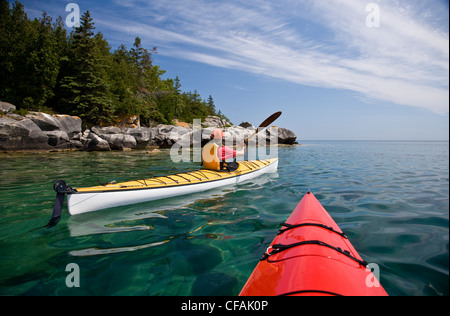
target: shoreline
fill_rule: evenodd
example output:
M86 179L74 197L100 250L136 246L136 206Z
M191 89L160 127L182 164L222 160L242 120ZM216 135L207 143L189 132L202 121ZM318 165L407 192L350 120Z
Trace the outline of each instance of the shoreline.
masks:
M216 128L224 129L226 145L236 145L256 131L254 126L247 122L238 125L234 125L215 116L209 116L201 124L201 128L195 128L184 122L178 122L174 125L166 125L160 124L153 127L141 127L136 125L119 127L115 126L95 126L82 130L83 122L79 117L59 114L52 115L40 112L31 112L24 116L7 112L0 114L0 152L54 152L77 151L112 151L145 150L171 148L176 144L182 147L190 147L203 146L209 142L211 132ZM259 140L269 144L275 141L279 145L296 145L297 136L291 131L283 128L269 127Z
M76 152L101 152L99 151L91 150L91 151L73 148L67 149L59 149L55 148L53 149L43 149L29 150L25 149L15 150L4 150L0 149L0 154L8 154L12 155L17 154L42 154L53 153ZM122 151L131 152L144 152L148 154L152 154L163 153L166 151L170 151L170 148L163 148L156 146L150 146L143 149L136 149L126 148L122 150L111 150L108 152L124 152ZM277 146L278 147L291 147L302 146L302 143L296 143L294 144L289 144L265 145L265 147ZM190 151L194 150L191 147L189 150Z

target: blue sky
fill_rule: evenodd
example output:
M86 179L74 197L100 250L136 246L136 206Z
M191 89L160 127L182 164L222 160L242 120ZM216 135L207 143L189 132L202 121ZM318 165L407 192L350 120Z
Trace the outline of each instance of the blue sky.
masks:
M103 33L114 50L122 43L131 48L136 36L141 37L143 46L147 48L157 47L158 51L153 61L167 71L165 76L173 78L178 75L184 91L197 90L205 100L211 94L218 108L236 125L245 120L257 125L273 112L280 110L284 113L275 124L293 130L300 140L449 140L449 1L383 0L341 0L337 1L297 0L150 0L77 1L51 0L42 1L22 0L29 18L38 17L44 9L55 19L59 16L65 17L70 13L64 11L67 3L76 2L82 12L90 10L98 31ZM368 27L378 20L380 27ZM379 11L374 10L369 3L375 3Z

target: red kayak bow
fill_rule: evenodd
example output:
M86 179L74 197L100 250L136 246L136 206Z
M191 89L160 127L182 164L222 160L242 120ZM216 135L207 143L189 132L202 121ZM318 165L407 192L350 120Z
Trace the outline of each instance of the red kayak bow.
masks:
M240 296L314 295L373 296L383 296L388 295L372 272L376 265L365 262L356 251L346 236L312 193L308 192L299 203L268 248L241 291Z

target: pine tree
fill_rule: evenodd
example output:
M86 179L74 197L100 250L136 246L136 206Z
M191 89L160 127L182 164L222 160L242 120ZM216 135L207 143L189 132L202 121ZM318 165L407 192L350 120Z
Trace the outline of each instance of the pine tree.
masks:
M8 97L9 91L8 80L12 71L13 63L11 59L10 49L11 45L11 37L12 33L10 29L12 24L11 17L10 9L8 1L4 0L0 0L0 66L0 98L4 100ZM4 30L10 30L7 32Z
M123 44L112 54L112 65L109 69L108 74L109 74L110 90L114 94L115 112L118 115L138 115L139 113L140 106L135 94L138 86L134 76L135 72L133 63L132 63L130 54Z
M32 108L37 110L41 110L48 100L54 96L53 90L56 84L57 77L59 70L59 46L53 33L52 18L44 11L41 19L35 19L31 24L31 28L29 42L28 55L24 63L26 68L27 76L26 85L29 87L23 92L29 103L28 108Z
M65 102L62 102L62 96L61 83L62 79L67 75L67 66L69 58L70 46L68 41L67 32L65 28L63 20L61 16L59 16L56 21L53 25L52 35L54 39L56 47L59 68L58 69L55 85L53 89L53 97L47 101L46 105L51 108L55 111L59 113L70 113L70 108L66 106Z
M24 10L24 6L20 2L16 1L10 10L8 2L4 0L0 0L0 68L0 98L14 104L19 108L23 108L23 97L22 92L29 88L26 83L27 81L27 70L24 61L27 60L29 45L30 23Z
M214 101L212 96L210 94L207 101L208 112L210 112L207 114L211 115L215 115L216 112L215 107Z
M106 50L101 48L108 43L101 37L93 37L95 27L89 12L87 10L80 19L81 24L72 35L72 59L70 69L70 74L63 78L61 87L66 90L66 94L65 101L72 107L72 114L78 115L89 123L96 124L107 124L112 122L113 118L113 104L109 90L105 71L106 63L103 55Z
M81 18L81 25L73 30L68 36L61 16L54 24L45 11L40 19L29 20L21 3L17 0L11 4L6 0L0 0L0 100L15 104L18 109L37 110L54 110L60 113L79 115L86 124L109 124L118 116L140 115L143 122L170 123L175 118L189 122L196 118L202 119L209 115L214 115L216 110L212 95L205 102L197 92L182 92L180 79L163 79L164 70L153 64L152 55L156 53L155 47L149 50L143 47L140 37L136 37L133 47L129 51L122 45L113 54L108 43L101 33L94 34L95 26L88 10Z

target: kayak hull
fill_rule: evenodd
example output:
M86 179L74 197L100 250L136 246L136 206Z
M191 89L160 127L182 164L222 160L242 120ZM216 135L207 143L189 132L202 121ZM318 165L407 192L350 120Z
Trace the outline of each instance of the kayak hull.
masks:
M246 162L240 162L241 167L236 172L219 172L207 170L202 170L186 173L162 177L147 179L87 188L79 188L67 194L67 198L68 210L71 215L75 215L113 207L157 200L201 192L219 187L236 184L259 176L262 174L276 171L278 166L278 159L269 159Z
M372 272L370 266L360 256L342 231L312 193L308 192L300 202L286 222L295 227L287 229L277 235L245 284L240 294L242 296L255 296L304 295L375 296L383 296L388 295ZM278 252L273 250L283 248L287 249Z

